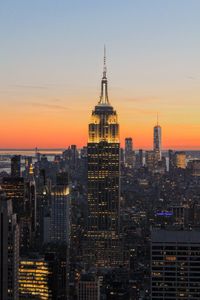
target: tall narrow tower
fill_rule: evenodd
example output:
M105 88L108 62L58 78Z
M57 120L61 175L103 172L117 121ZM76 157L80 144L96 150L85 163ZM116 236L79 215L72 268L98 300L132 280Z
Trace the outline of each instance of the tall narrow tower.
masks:
M127 138L125 138L125 165L128 167L133 167L134 156L133 147L133 142L131 137Z
M157 123L155 127L154 125L154 133L153 144L153 148L155 155L155 156L157 160L161 160L162 157L161 152L161 127L158 122L158 113L157 115Z
M108 96L108 90L105 49L104 50L104 62L103 75L101 83L101 92L99 101L92 113L91 121L89 125L88 156L88 228L87 232L88 248L88 254L91 265L99 267L117 265L116 251L118 242L119 220L119 202L120 180L120 161L119 126L116 112L110 104Z
M13 213L12 208L12 202L0 188L0 250L0 299L11 300L19 300L18 293L18 278L19 256L19 227L17 223L17 216Z

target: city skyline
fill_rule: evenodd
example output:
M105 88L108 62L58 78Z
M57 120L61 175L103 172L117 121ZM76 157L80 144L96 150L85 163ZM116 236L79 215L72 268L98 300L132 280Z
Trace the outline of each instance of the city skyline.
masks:
M0 103L1 107L0 130L0 300L38 299L45 300L152 300L160 299L195 300L200 298L200 125L199 116L200 108L199 69L200 37L199 0L128 0L124 1L108 0L95 1L45 0L9 0L0 4Z
M187 149L194 150L200 148L199 135L199 95L198 78L199 66L198 56L200 45L200 41L198 33L198 13L200 4L196 1L170 1L166 4L156 2L149 4L146 0L139 4L128 0L126 5L112 1L94 5L91 1L87 1L83 4L80 0L75 4L63 1L58 4L51 1L28 3L22 1L18 3L4 3L0 13L1 37L5 41L0 51L1 61L0 90L1 112L1 137L0 148L63 148L71 144L76 144L80 147L87 144L87 126L90 116L91 109L98 99L99 84L102 68L102 61L103 43L107 44L109 93L112 102L118 112L121 126L120 140L123 146L125 137L132 136L135 149L148 149L153 148L153 128L156 123L156 114L159 113L163 136L163 149Z

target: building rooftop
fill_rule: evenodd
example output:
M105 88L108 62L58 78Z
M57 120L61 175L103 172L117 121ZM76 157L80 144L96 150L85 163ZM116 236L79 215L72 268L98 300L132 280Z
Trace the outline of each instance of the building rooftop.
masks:
M152 242L159 243L165 243L163 242L170 243L196 243L200 244L200 231L187 231L179 230L181 231L173 230L165 230L153 229L152 231L151 238Z

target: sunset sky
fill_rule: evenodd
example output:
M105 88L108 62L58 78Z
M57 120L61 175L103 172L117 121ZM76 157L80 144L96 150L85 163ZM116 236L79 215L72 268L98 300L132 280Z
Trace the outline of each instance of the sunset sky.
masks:
M158 111L163 138L163 149L200 149L200 0L100 0L7 0L0 3L0 148L46 148L65 147L71 144L82 146L87 143L88 125L93 107L98 102L103 65L103 48L106 43L109 92L110 101L118 113L122 145L125 137L132 137L135 149L142 148L148 149L152 147L153 126L156 122L156 115Z

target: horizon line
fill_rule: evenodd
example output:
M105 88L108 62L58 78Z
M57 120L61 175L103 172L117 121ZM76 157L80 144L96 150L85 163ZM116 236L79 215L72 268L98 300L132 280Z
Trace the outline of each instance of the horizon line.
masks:
M0 148L0 151L36 151L37 149L38 153L40 151L49 150L53 151L54 150L60 150L60 151L64 150L73 145L77 146L76 144L72 144L66 147L50 148L37 148L39 147L33 148ZM175 150L194 151L200 151L200 148L193 149L191 148L176 148L171 147L167 148L163 148L161 151ZM145 150L146 151L153 151L153 149L151 148L134 148L133 151ZM77 149L80 149L84 147L88 147L87 146L86 144L85 146L77 147ZM122 148L126 148L124 147L119 147Z

